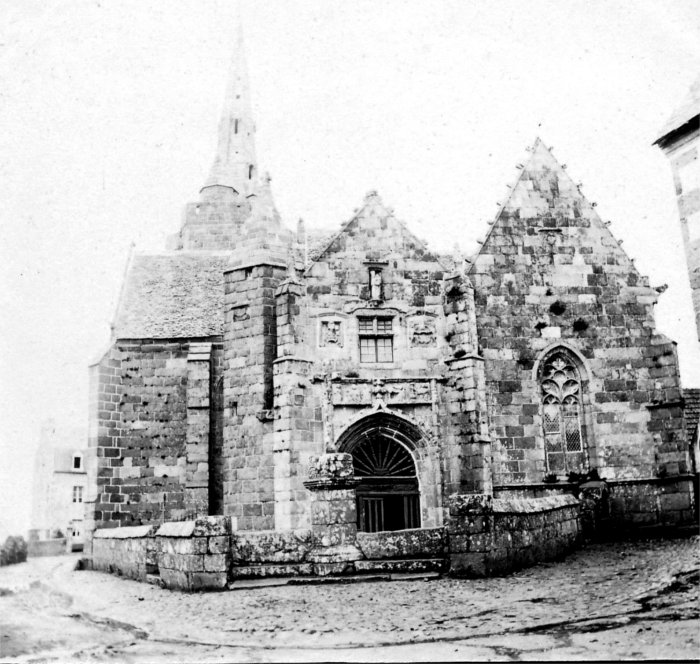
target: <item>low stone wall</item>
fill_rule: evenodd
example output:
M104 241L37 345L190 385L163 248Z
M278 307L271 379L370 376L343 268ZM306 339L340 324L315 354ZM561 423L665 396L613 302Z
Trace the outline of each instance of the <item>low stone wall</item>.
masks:
M694 494L691 475L686 477L658 478L635 480L607 481L611 524L626 526L632 528L640 526L657 525L668 526L692 523L694 519Z
M370 560L394 559L433 558L443 558L447 552L446 532L444 528L433 528L429 529L414 529L373 533L357 532L357 544L364 557Z
M613 534L621 528L630 529L640 526L651 526L655 525L672 526L691 523L695 520L695 501L692 475L660 478L645 478L625 480L602 480L606 486L607 513L604 517L606 521L606 526ZM580 498L582 485L562 482L550 484L511 485L494 487L494 498L539 498L555 495L570 494Z
M314 566L308 555L321 544L311 530L289 531L247 531L235 532L231 539L231 549L232 561L231 574L232 578L240 578L274 576L302 576L314 574Z
M191 591L225 589L228 581L231 555L231 526L229 517L200 517L193 521L166 523L159 527L155 535L156 544L155 548L157 567L162 585L167 588Z
M578 499L568 494L535 499L496 499L486 495L459 495L450 498L448 503L449 525L450 574L457 576L475 577L505 574L544 561L561 557L578 546L581 539Z
M92 543L92 554L90 566L95 570L116 573L130 579L145 581L148 573L147 564L149 550L153 550L155 545L154 536L157 526L136 526L116 528L99 529L94 532Z
M453 574L460 576L479 576L505 573L540 561L560 557L580 542L579 501L571 496L553 496L541 499L497 499L482 495L463 495L450 498L447 527L372 533L356 532L338 542L319 528L293 531L232 531L229 517L204 517L191 521L166 523L160 526L130 527L96 530L93 539L91 568L116 573L129 578L158 583L168 588L189 591L226 589L228 582L255 577L358 574L363 573L386 574L445 571L448 560Z
M27 544L27 553L28 557L41 557L62 555L66 554L67 548L67 538L53 538L55 539L41 540L29 540Z

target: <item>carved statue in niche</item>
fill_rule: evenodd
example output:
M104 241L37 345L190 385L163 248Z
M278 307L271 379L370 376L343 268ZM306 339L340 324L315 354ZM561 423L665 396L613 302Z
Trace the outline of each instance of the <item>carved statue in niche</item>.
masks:
M343 346L341 322L332 320L330 321L323 321L321 326L320 345L325 346L334 345L339 347Z
M382 274L381 270L371 269L370 272L370 296L372 300L380 300L381 298Z
M423 347L434 346L436 343L436 328L435 323L432 319L422 318L412 322L411 333L411 345L415 347Z

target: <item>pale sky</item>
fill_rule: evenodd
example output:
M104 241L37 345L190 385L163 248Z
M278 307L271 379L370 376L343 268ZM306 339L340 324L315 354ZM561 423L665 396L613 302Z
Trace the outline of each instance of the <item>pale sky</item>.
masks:
M669 284L656 309L659 330L677 341L684 387L700 386L700 359L670 168L661 151L650 143L700 71L700 7L696 0L475 1L455 0L246 0L241 5L256 122L259 169L270 171L277 208L290 228L302 216L309 226L335 228L350 218L368 190L376 189L404 223L436 249L450 251L456 240L468 254L476 248L536 136L543 138L598 210L652 286ZM165 237L179 230L183 205L197 199L215 153L216 133L236 31L236 3L210 0L0 0L0 307L0 522L16 533L28 528L33 457L42 421L49 417L68 426L87 422L88 364L105 348L130 244L141 250L163 250Z

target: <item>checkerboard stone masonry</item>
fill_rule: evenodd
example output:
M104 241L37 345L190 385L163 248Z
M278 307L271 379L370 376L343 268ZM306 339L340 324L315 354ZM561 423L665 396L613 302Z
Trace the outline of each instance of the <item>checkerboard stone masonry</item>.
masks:
M576 399L576 442L582 471L596 471L605 482L606 518L613 527L681 523L692 518L691 468L675 344L656 331L653 308L659 297L543 142L537 140L476 256L464 262L432 253L372 190L351 218L309 256L310 239L301 223L296 235L284 225L275 206L269 177L258 174L246 75L234 72L222 119L217 157L199 202L187 206L182 229L167 252L132 255L108 348L91 369L89 476L86 549L98 569L120 569L134 577L156 576L169 587L220 589L232 578L451 568L454 574L497 574L566 552L580 541L579 479L556 469L544 426L544 370L558 352L569 373L562 383ZM398 531L384 532L360 508L378 500ZM601 512L602 491L585 517ZM372 468L360 468L360 453L365 453Z

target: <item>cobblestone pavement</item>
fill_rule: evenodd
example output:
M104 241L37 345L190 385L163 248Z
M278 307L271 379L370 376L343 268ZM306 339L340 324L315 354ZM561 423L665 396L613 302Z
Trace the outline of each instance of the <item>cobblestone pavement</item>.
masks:
M34 559L25 564L0 569L0 661L331 661L395 661L557 659L696 659L700 657L699 618L700 537L685 539L590 545L559 563L540 565L507 577L477 580L451 579L258 588L210 594L181 594L95 572L73 571L77 557Z

